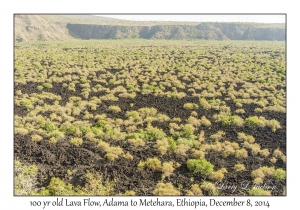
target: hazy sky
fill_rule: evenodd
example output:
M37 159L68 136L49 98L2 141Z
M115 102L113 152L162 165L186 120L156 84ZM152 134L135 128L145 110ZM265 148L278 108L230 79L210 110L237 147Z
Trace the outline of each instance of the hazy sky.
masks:
M272 23L285 23L285 15L134 15L130 14L128 15L99 15L102 16L109 17L128 20L143 21L183 21L204 22L251 22Z

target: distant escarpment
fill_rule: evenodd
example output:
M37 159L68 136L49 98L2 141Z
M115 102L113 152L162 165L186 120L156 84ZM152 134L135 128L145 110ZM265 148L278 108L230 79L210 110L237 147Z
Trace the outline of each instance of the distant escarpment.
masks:
M261 24L239 23L201 23L197 25L166 25L144 26L97 25L87 24L67 24L66 26L69 31L69 34L74 37L80 39L118 39L131 38L154 39L194 39L217 40L270 40L285 41L285 30L283 27L279 27Z
M282 41L286 39L285 24L243 23L199 22L146 21L130 21L108 18L92 15L46 15L14 14L14 39L18 42L60 40L83 39L87 40L92 39L119 39L130 38L153 39L169 39L180 40L189 39L218 40L273 40Z

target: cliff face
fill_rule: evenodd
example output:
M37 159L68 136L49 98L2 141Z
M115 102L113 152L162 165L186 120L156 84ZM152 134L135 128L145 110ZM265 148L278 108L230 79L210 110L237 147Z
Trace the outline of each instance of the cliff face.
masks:
M175 39L179 40L184 39L226 40L276 40L281 41L285 40L285 31L284 24L271 24L237 23L203 23L157 22L140 22L116 20L108 20L89 15L15 15L14 18L15 41L22 41L47 40L64 40L76 38L79 39L116 39L131 38L154 39Z
M15 15L14 18L14 30L15 40L18 41L25 41L42 40L40 41L49 40L65 40L73 38L69 35L67 28L66 30L66 24L61 23L50 20L47 16L39 15Z
M202 23L198 25L174 25L138 26L124 26L102 25L76 24L67 24L67 28L71 36L81 39L113 39L132 38L155 39L194 39L231 40L276 40L281 41L285 40L285 29L281 28L265 27L262 26L256 27L250 24L220 23Z

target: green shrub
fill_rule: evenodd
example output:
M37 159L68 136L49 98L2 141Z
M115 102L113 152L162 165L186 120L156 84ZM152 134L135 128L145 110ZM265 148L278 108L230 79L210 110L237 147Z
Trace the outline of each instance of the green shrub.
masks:
M97 127L101 128L105 128L105 126L109 123L107 121L102 119L103 120L99 120L95 125Z
M250 126L257 126L264 127L267 121L264 117L252 116L250 117L249 117L245 119L245 123Z
M286 171L280 168L279 168L275 170L274 175L275 179L280 180L284 180L286 177Z
M192 139L183 138L179 137L177 141L177 145L183 144L187 145L192 148L194 147L198 147L200 146L200 142L196 140Z
M41 86L44 88L52 88L52 84L48 83L45 83Z
M228 116L225 115L221 116L220 121L222 125L230 125L232 124L236 126L242 126L244 124L244 120L240 117L236 115L232 116Z
M179 136L183 138L190 139L188 140L193 140L197 137L194 134L195 127L194 129L193 125L189 124L185 124Z
M55 123L50 121L47 119L48 120L43 120L38 123L40 126L42 128L48 132L49 133L55 130L58 130L58 128L55 124Z
M264 190L260 188L253 187L252 189L248 191L249 196L271 196L271 191Z
M207 176L211 174L212 173L214 169L214 165L210 163L210 162L205 159L189 159L187 162L187 167L191 173L198 173L198 172L202 174L203 175Z
M151 141L155 140L159 140L164 139L166 135L163 131L164 130L154 127L150 126L152 127L148 127L146 131L145 136L146 140L151 140Z
M169 149L171 152L175 151L177 145L175 140L171 137L169 137L167 138L169 145Z
M115 195L114 189L115 183L116 182L107 180L104 182L101 175L99 173L95 172L91 171L93 172L89 172L85 173L86 183L84 187L76 187L69 183L65 183L64 181L59 178L53 177L47 187L42 189L37 195L48 196L102 196L110 196Z
M80 189L75 187L71 184L67 184L62 180L61 179L56 177L52 177L48 186L47 187L42 189L39 193L39 195L48 196L72 196L79 195L83 192Z
M23 99L25 100L21 100L20 103L21 106L25 106L27 108L34 108L33 104L34 104L31 100L27 99Z
M204 109L206 109L206 110L211 108L211 106L208 101L204 98L201 98L200 101L200 107Z

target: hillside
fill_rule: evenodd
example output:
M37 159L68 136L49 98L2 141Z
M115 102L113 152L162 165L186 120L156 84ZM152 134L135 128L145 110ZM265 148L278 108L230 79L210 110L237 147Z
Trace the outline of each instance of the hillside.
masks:
M226 40L276 40L281 41L285 40L285 24L269 24L247 23L213 23L179 22L129 21L90 15L15 15L15 41L51 40L86 39L116 39L131 38L154 39L175 39L179 40L184 39Z

